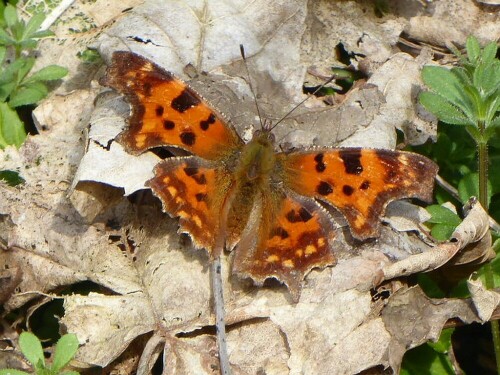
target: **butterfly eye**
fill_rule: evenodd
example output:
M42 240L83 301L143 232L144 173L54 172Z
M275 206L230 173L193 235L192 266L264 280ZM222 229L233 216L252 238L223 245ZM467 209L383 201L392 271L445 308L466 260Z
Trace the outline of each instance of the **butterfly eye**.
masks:
M268 134L268 138L271 143L275 143L276 138L274 134L270 132Z

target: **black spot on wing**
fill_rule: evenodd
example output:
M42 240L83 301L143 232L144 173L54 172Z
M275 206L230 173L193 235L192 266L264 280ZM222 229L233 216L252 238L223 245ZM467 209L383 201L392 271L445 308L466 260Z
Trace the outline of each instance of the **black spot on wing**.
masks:
M196 174L198 174L199 170L197 167L185 167L183 170L187 176L192 176Z
M207 184L207 182L206 178L204 174L200 174L202 175L195 175L191 176L199 185L203 185Z
M152 86L149 82L145 82L143 85L143 92L146 97L150 97L152 94Z
M200 103L200 99L191 91L185 88L182 93L171 102L171 107L178 112L182 113L191 108L198 105Z
M299 211L294 210L294 209L288 212L286 216L287 220L292 223L301 222L305 222L309 221L312 217L312 216L305 208L301 207Z
M196 135L192 132L187 131L180 134L180 139L183 144L188 146L192 146L196 141Z
M285 239L289 237L289 233L283 228L281 227L277 227L272 230L270 238L271 237L278 236L282 239Z
M209 126L214 123L215 123L216 119L215 115L212 112L206 120L204 120L200 121L200 128L205 131L208 130Z
M349 149L347 150L340 150L339 152L340 156L343 161L346 173L358 175L362 173L363 169L360 161L361 155L361 149Z
M203 185L207 183L207 181L205 175L199 173L199 169L196 167L185 167L183 170L185 174L195 180L198 184Z
M155 112L157 116L157 117L161 117L163 115L164 111L164 107L160 105L157 105L156 110L155 108Z
M166 130L170 130L174 129L175 125L176 124L172 121L168 120L164 120L163 123L163 125Z
M359 189L363 190L367 190L370 186L370 181L366 180L359 186Z
M354 192L354 188L352 186L348 185L344 185L342 190L345 195L348 196L352 195Z
M326 169L326 165L323 160L324 156L324 154L320 153L321 154L317 154L314 158L316 165L315 167L317 172L322 172Z
M333 188L329 183L325 181L321 181L316 188L317 193L324 196L331 194L333 192Z
M197 193L195 196L196 200L199 202L206 201L207 197L207 194L203 193Z

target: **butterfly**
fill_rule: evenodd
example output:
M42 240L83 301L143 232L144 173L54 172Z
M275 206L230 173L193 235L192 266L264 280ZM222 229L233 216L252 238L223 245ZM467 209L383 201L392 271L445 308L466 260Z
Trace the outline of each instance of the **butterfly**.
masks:
M251 140L245 143L233 127L198 94L184 82L148 59L130 52L119 51L113 53L110 65L100 82L124 95L131 107L129 125L117 138L128 152L136 154L158 147L178 148L188 152L189 156L166 158L155 167L153 178L146 184L161 201L164 211L180 220L180 232L189 234L195 247L205 249L213 260L225 249L234 252L232 271L242 277L249 277L259 285L269 278L275 278L287 285L294 299L298 299L304 277L312 269L335 265L336 259L332 245L338 230L327 207L333 207L346 219L353 237L362 241L380 235L380 219L390 201L405 198L416 198L427 202L431 200L434 180L437 173L437 165L425 157L414 153L379 149L351 148L318 148L285 152L277 151L270 126L255 131Z

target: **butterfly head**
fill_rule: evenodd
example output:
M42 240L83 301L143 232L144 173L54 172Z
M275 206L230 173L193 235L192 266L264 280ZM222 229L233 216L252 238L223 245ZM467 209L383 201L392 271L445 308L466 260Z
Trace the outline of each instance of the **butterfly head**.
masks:
M251 141L244 145L242 152L239 165L236 172L239 181L243 183L248 182L256 182L260 179L265 179L272 171L275 165L276 157L274 149L275 137L268 129L261 129L256 131L255 132Z

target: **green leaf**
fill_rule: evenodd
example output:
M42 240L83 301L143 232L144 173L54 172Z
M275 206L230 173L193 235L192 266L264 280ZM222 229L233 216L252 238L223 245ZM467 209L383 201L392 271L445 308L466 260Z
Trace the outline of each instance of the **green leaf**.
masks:
M452 104L451 104L445 99L439 95L431 92L422 92L419 96L420 103L430 112L436 116L440 121L455 125L475 125L475 123L470 121L464 114L464 113Z
M456 228L456 226L444 224L437 224L432 227L431 232L432 237L439 241L444 241L449 240Z
M419 273L415 275L417 276L418 284L422 289L427 296L431 298L444 298L448 295L440 288L438 283L428 274L424 273Z
M52 370L55 371L60 371L74 356L79 347L79 343L76 334L67 334L62 336L59 340L56 345L53 361Z
M98 51L95 50L90 48L88 48L83 51L77 53L78 58L80 58L83 62L88 63L94 63L100 61L101 57Z
M10 82L6 83L0 84L0 102L5 102L15 88L16 87L16 83L14 82Z
M500 285L500 257L496 256L498 257L495 258L489 263L491 267L494 284L492 285ZM484 266L477 271L477 275L484 283L485 277L485 273L487 272L484 268Z
M430 205L425 209L431 214L431 218L427 222L431 223L452 225L456 226L460 224L461 220L459 216L454 212L448 208L440 205Z
M20 370L12 369L3 369L1 370L0 371L0 375L31 375L28 373Z
M452 72L446 68L435 66L424 66L422 70L422 76L424 83L436 93L464 111L466 106L468 106L467 99L463 94L463 86L457 76Z
M0 64L3 64L5 57L7 49L3 46L0 46Z
M450 70L461 82L461 84L472 84L471 76L470 76L468 71L462 67L460 66L458 67L454 67Z
M37 366L40 364L45 364L45 361L42 346L39 339L33 334L29 332L22 332L19 338L19 345L23 354L29 361L33 366Z
M450 350L451 346L451 337L455 329L451 328L447 328L449 329L443 329L440 336L438 341L434 343L432 342L428 342L428 345L434 350L439 353L445 354Z
M59 374L60 375L80 375L80 373L76 371L65 371Z
M7 4L4 11L4 18L8 27L11 28L18 22L17 11L17 9L13 6L11 4Z
M52 65L45 67L31 75L25 82L44 81L56 80L64 77L69 72L66 68L56 65Z
M31 39L37 39L54 36L55 35L51 30L47 29L45 30L37 31L30 36Z
M457 226L461 223L460 217L455 213L449 209L443 206L437 205L431 205L426 208L429 213L431 214L431 218L426 223L436 224L431 227L431 235L438 240L443 241L449 239Z
M473 81L475 86L479 89L483 97L491 94L497 90L499 86L500 80L500 65L494 64L479 64L476 68L474 72Z
M487 99L486 104L488 108L486 115L486 120L488 121L487 126L491 126L491 122L493 119L495 115L500 109L500 93L498 94L493 95ZM500 70L499 73L500 75Z
M14 108L19 106L35 104L45 97L48 93L48 89L43 83L39 82L33 82L21 88L12 94L9 101L9 105Z
M406 352L404 356L400 375L417 375L415 374L424 375L451 375L455 373L448 357L446 354L438 353L427 343Z
M462 203L466 203L469 199L469 198L473 196L478 197L479 195L479 177L478 173L472 173L463 177L459 182L458 187L458 191L460 199L461 199ZM492 194L492 189L491 184L488 180L488 195L487 200L489 206Z
M19 174L17 171L7 170L1 170L0 173L0 180L2 180L8 184L8 185L13 187L24 183L25 181Z
M464 97L467 97L466 102L467 102L465 114L472 122L476 123L477 119L484 109L482 105L483 103L481 95L477 87L473 85L464 85L463 88Z
M37 46L38 42L36 40L32 39L25 39L27 40L23 40L17 44L24 49L33 49Z
M23 143L26 137L26 131L25 133L24 125L19 118L17 112L12 109L5 103L0 103L0 149L2 149L9 145L14 145L18 147Z
M483 50L481 58L483 63L487 64L492 63L495 59L497 51L497 42L493 41L491 42L485 46L484 50Z
M31 70L34 65L36 59L32 57L28 57L23 59L24 63L20 68L17 75L17 82L21 84L22 81Z
M16 77L17 77L19 71L25 66L26 62L25 58L21 58L16 60L12 63L13 64L8 65L4 70L0 72L0 84L8 83L17 81Z
M2 29L0 27L0 44L7 45L12 45L16 43L16 41L7 33Z
M27 39L31 37L36 32L37 32L40 26L45 19L46 18L44 14L43 13L39 13L32 16L26 25L23 35L23 39Z
M469 36L467 39L466 43L466 47L468 58L472 63L476 63L479 58L481 52L481 48L479 44L477 39L473 36Z

